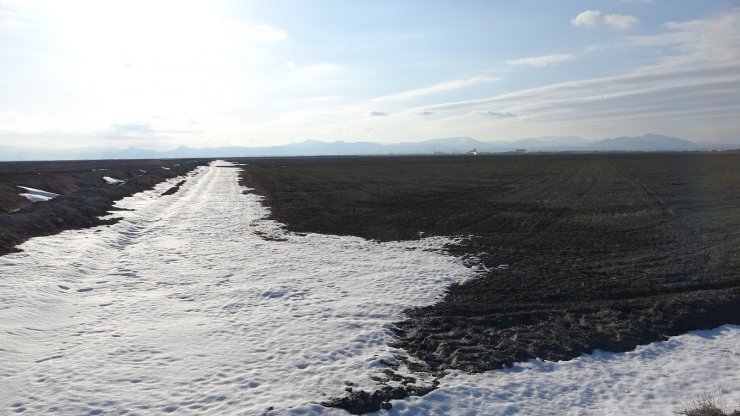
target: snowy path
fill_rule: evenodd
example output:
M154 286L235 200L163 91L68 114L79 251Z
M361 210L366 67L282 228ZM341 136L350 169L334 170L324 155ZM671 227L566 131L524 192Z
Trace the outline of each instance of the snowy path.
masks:
M371 389L382 359L390 359L396 351L387 346L389 322L397 320L405 307L432 303L449 283L470 278L473 274L454 258L438 253L443 240L379 244L352 237L283 234L274 222L262 220L267 212L256 196L243 194L238 182L238 169L221 164L199 169L174 195L159 196L169 185L125 199L117 205L131 209L118 224L28 240L21 253L0 257L0 414L210 414L219 415L262 414L269 406L283 414L340 413L311 403L344 394L345 382ZM627 405L631 414L670 414L676 399L717 386L730 401L738 398L740 358L738 327L725 326L708 336L687 335L641 348L636 353L587 356L565 363L528 363L506 371L475 375L453 374L443 379L439 390L427 396L394 402L393 414L581 414L573 407L581 405L583 414L603 414ZM630 394L646 383L652 386L645 394Z
M439 246L440 242L377 244L360 239L314 235L285 237L288 241L268 241L254 234L279 232L271 221L256 221L267 213L254 195L244 195L237 182L238 168L206 167L187 181L175 195L159 197L163 188L126 199L118 205L134 209L117 225L33 239L23 245L24 252L0 258L0 414L25 408L29 413L89 414L158 413L256 414L271 406L281 409L344 394L345 381L368 386L378 359L392 357L386 326L408 305L430 303L451 282L469 277L471 272L450 257L421 249Z

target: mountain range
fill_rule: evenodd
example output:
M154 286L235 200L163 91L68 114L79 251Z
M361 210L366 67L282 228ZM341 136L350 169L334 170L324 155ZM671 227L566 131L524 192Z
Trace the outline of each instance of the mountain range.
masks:
M7 161L30 160L129 159L223 157L288 156L347 155L402 155L425 154L462 154L474 151L478 153L530 152L613 152L636 151L689 151L738 149L740 145L717 144L701 145L684 139L654 134L648 134L638 137L621 137L590 141L577 137L569 136L526 138L510 141L481 141L468 137L457 137L436 139L419 142L386 143L307 140L303 142L282 145L262 147L239 147L193 148L182 146L166 151L158 151L136 148L118 149L114 148L54 150L11 146L0 146L0 160Z

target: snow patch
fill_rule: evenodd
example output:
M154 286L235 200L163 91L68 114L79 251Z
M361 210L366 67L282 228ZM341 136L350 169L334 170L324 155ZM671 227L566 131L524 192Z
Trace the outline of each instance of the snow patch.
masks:
M18 186L18 187L27 191L28 192L18 194L24 197L30 201L34 203L39 202L46 202L57 197L62 196L59 194L23 186Z
M519 363L508 369L475 374L453 371L440 380L440 388L425 396L392 401L391 415L460 415L464 414L531 415L646 415L669 414L703 393L710 393L730 407L724 410L731 411L740 408L740 325L725 325L712 330L695 331L660 342L638 347L634 352L614 353L599 351L569 361L553 362L534 360L524 363Z
M125 180L118 179L107 176L103 176L103 179L107 184L112 185L122 184L125 183Z

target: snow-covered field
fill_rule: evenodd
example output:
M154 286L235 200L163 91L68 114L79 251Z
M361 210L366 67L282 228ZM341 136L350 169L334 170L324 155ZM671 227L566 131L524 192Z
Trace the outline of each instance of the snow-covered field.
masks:
M272 406L276 414L344 413L324 408L315 403L343 395L347 384L370 390L376 383L370 378L383 368L381 361L403 353L387 346L390 323L400 318L403 308L435 302L448 284L474 276L455 258L441 254L442 239L380 244L351 237L283 234L278 224L263 219L267 212L255 195L245 194L238 184L238 170L223 162L197 170L174 195L159 196L179 179L119 202L121 223L28 240L22 247L24 252L0 257L0 414L204 414L225 415L260 414ZM716 330L684 335L625 354L599 353L563 363L525 363L508 370L474 375L453 373L442 379L440 389L424 397L393 402L392 414L668 414L684 399L707 390L720 395L731 408L740 404L740 328L726 325Z

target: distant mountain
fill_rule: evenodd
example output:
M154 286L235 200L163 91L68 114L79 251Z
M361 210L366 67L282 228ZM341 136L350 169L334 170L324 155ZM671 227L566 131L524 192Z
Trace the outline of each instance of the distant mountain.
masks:
M479 153L496 153L517 151L538 152L603 152L626 151L684 151L739 148L739 145L720 145L702 146L687 140L655 134L647 134L639 137L621 137L590 141L575 136L528 138L506 141L481 141L468 137L456 137L435 139L419 142L385 143L307 140L302 142L283 145L260 147L244 147L192 148L185 146L166 151L157 151L137 148L117 149L106 148L61 150L33 149L8 146L0 146L0 160L8 161L29 160L119 159L193 158L280 156L357 155L403 155L443 153L448 154L463 154L475 149Z
M605 151L677 151L700 150L702 147L690 141L673 137L654 134L648 134L638 137L622 137L605 139L589 144L590 149Z
M529 149L530 151L545 150L549 151L563 149L571 149L569 150L584 148L588 146L590 142L582 138L573 136L569 136L563 137L559 136L557 137L523 138L513 141L512 144L519 148Z

